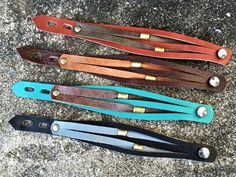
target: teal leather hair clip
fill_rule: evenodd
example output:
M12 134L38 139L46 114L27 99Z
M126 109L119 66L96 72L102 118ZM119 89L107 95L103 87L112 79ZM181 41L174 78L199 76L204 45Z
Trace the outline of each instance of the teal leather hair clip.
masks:
M210 123L213 118L214 114L212 106L190 102L154 93L136 89L123 87L111 86L83 86L75 87L41 83L23 81L19 81L12 86L13 92L19 97L58 102L100 113L106 114L123 118L137 119L142 120L179 120L192 121L204 123Z

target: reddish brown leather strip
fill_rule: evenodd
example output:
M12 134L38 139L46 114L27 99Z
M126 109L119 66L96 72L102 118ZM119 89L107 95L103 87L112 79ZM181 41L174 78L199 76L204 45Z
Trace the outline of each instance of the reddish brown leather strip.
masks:
M51 95L52 99L59 101L82 105L86 106L90 106L95 108L99 108L112 110L128 112L133 112L134 108L134 106L125 104L115 103L101 100L97 100L93 98L103 98L108 99L113 97L114 98L115 96L115 92L98 90L92 89L80 88L76 87L72 87L56 85L53 89L52 88ZM160 110L158 110L150 108L145 108L145 112L149 113L153 112L160 112ZM55 96L53 93L55 91L59 92L59 94ZM117 93L116 93L117 96L119 94Z
M179 52L160 52L152 51L144 49L125 45L103 40L102 38L80 36L73 31L73 27L78 23L76 21L60 19L59 18L44 16L37 16L33 18L33 19L38 28L47 31L79 38L89 40L89 41L104 45L125 51L141 55L148 56L165 58L174 59L183 59L204 60L214 62L221 64L225 64L229 62L231 56L231 52L228 48L224 48L227 52L227 56L221 60L217 55L217 53L222 47L216 45L205 41L190 37L175 33L159 30L135 27L129 27L110 25L101 24L81 23L79 24L84 24L89 25L105 27L111 29L117 29L125 31L130 31L139 33L143 33L166 38L191 44L191 45L187 46L184 43L181 50L181 44L169 44L165 46L168 48L183 51L183 50L193 52L195 53ZM165 45L162 43L158 43L158 41L151 41L152 45L156 46L161 45ZM150 40L141 40L142 43L150 44ZM49 21L55 23L55 26L48 26ZM134 41L139 39L131 39ZM72 28L68 28L69 25ZM67 28L65 26L66 24Z
M54 90L59 90L63 93L73 93L75 95L82 97L92 98L101 99L117 99L119 94L123 94L124 93L120 93L111 91L104 90L90 89L85 88L75 87L62 86L56 85L54 88ZM152 101L156 101L156 100L149 98L141 97L136 95L128 94L127 100L128 99L133 100L139 100Z

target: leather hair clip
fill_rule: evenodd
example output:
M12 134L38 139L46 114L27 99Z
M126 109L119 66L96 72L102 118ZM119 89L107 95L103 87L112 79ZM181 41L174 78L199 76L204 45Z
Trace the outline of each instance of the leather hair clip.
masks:
M42 117L15 115L9 122L15 130L34 132L43 133L60 136L67 137L85 142L104 148L120 152L134 155L154 157L174 158L187 159L206 162L213 162L217 155L217 153L214 147L207 145L191 143L175 139L162 135L139 128L132 126L124 124L112 122L94 121L66 121L51 119L47 119Z
M84 56L72 55L66 54L59 52L50 51L29 46L25 46L17 49L17 50L23 59L36 63L45 65L53 67L58 67L63 69L74 70L88 73L102 77L111 80L120 82L131 85L154 86L162 87L161 86L188 88L194 88L213 91L214 92L221 92L225 88L227 84L226 79L222 76L212 72L203 71L171 62L161 60L147 57L135 56L120 55L110 56Z
M232 54L230 49L219 46L196 38L190 37L172 32L168 32L163 30L159 30L146 28L135 27L121 26L102 24L87 23L83 23L71 20L67 20L54 17L46 16L33 16L33 20L36 25L38 29L45 31L78 38L83 39L99 44L107 46L124 51L135 54L160 58L167 59L199 60L202 60L216 63L224 65L228 63L230 59Z
M16 95L20 97L51 101L58 102L100 113L124 118L146 120L182 120L199 122L204 123L210 123L214 115L213 108L209 105L199 104L178 99L154 93L131 88L112 86L83 86L75 87L58 85L23 81L19 81L12 86L11 88Z

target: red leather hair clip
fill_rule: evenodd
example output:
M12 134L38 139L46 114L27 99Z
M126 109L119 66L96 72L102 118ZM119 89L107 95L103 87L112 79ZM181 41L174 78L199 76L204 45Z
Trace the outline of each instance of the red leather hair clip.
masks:
M78 38L83 39L99 44L107 46L127 52L140 55L168 59L198 60L208 61L224 65L228 63L230 59L232 54L230 49L226 48L195 38L179 34L173 32L169 32L162 30L151 29L145 28L135 27L121 26L102 24L86 23L82 23L75 21L62 19L54 17L44 16L36 16L32 19L36 25L38 29L45 31Z

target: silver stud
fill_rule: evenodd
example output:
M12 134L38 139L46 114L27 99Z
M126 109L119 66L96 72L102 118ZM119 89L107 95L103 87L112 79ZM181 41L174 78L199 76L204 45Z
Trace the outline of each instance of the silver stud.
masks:
M209 83L212 87L216 87L219 86L220 82L219 78L215 76L214 76L209 79Z
M52 128L51 128L53 132L58 132L60 128L61 127L57 124L52 125Z
M226 58L227 54L227 51L226 50L222 48L222 50L221 48L218 52L218 56L221 60L222 59Z
M203 146L200 150L199 148L198 154L200 158L206 159L210 156L210 152L208 148L204 147Z
M208 113L206 108L202 106L198 108L197 111L197 115L202 118L203 116L204 118L207 114Z
M77 26L75 26L74 29L75 32L77 33L81 31L81 28Z

